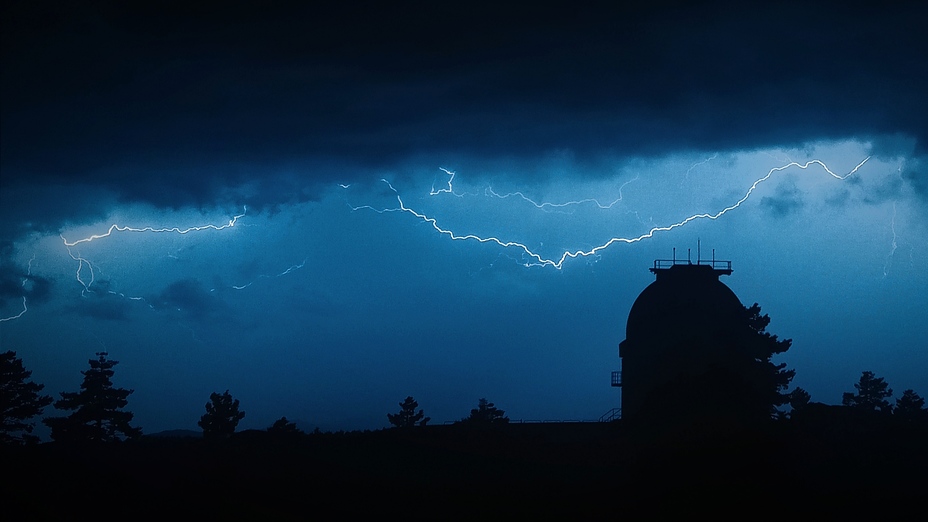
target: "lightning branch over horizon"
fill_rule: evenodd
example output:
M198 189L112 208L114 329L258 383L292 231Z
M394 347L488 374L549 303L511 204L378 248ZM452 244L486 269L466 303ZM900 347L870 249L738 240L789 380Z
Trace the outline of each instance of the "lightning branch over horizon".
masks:
M437 232L454 240L484 243L494 243L505 249L513 248L521 251L528 260L521 263L524 267L550 267L560 270L568 259L572 259L597 255L604 250L617 243L632 244L651 238L656 234L682 227L693 221L705 219L714 220L718 219L727 213L738 208L751 197L757 187L776 173L794 167L805 170L814 165L818 165L831 176L839 180L844 180L858 171L872 156L867 156L845 175L836 174L823 162L817 159L801 163L793 161L781 166L772 168L763 176L752 183L741 198L735 202L713 213L697 213L671 224L651 227L645 234L629 237L613 237L598 245L586 250L565 250L558 258L547 258L529 248L525 243L502 239L498 237L458 233L450 229L440 226L437 219L407 206L396 189L387 179L381 179L396 196L398 207L394 208L378 209L368 205L352 206L352 210L369 209L379 213L394 212L405 212L428 224ZM437 189L433 187L429 194L433 196L445 193L460 197L464 194L455 193L453 187L454 172L441 168L449 176L447 188ZM567 203L574 204L595 202L601 208L605 208L593 198ZM533 203L538 209L543 209L546 204L539 204L522 195L522 198ZM490 196L503 197L491 191Z
M243 213L232 216L226 224L219 225L211 224L192 226L187 228L173 227L156 228L149 226L139 228L119 225L114 223L102 234L95 234L73 241L68 241L63 235L59 235L70 257L79 263L75 273L75 279L83 286L82 296L86 296L87 292L92 292L91 287L95 279L93 264L79 253L75 255L72 249L83 243L88 243L109 237L115 232L154 233L173 233L184 235L194 232L209 230L220 231L235 226L239 219L245 216L247 212L247 206L243 206ZM90 281L85 281L81 275L85 265L90 273ZM134 300L145 300L141 297L128 297L120 293L109 291L112 295L118 295Z
M96 234L70 242L60 235L63 242L66 247L73 247L83 243L88 243L92 241L108 237L115 232L132 232L141 233L145 232L156 233L175 233L183 235L192 232L207 230L211 229L217 231L233 227L237 223L239 219L245 216L247 212L247 206L243 206L243 212L234 216L229 219L228 223L221 225L210 224L190 227L183 229L176 227L155 228L150 226L141 228L137 228L126 226L121 226L114 224L109 227L106 233L100 234Z
M209 230L220 231L234 227L247 214L247 206L243 206L243 212L232 216L225 224L207 224L182 228L178 226L157 228L152 226L140 227L123 226L116 224L111 224L105 233L92 235L69 242L63 235L59 236L69 255L78 264L75 273L75 280L82 285L81 295L85 296L89 293L94 293L92 287L96 277L94 267L90 260L82 256L79 251L75 253L79 245L107 238L118 232L151 233L159 234L170 233L182 235ZM274 275L262 274L244 285L228 285L231 289L242 290L251 286L260 279L283 276L304 267L307 260L304 258L302 262L291 266L281 272ZM127 295L113 290L106 290L109 294L136 301L147 301L144 297ZM209 292L214 292L217 288L212 288ZM155 307L149 303L150 309ZM89 275L84 274L89 271Z
M592 204L603 210L608 210L623 200L623 191L625 187L634 182L639 180L639 175L634 178L623 183L619 188L619 194L617 198L607 203L602 203L596 198L587 198L559 203L545 202L540 203L529 197L520 191L511 192L503 194L497 193L491 186L487 186L484 190L484 195L499 199L518 198L530 204L540 210L559 209L587 204ZM463 193L455 192L453 186L453 181L456 173L440 166L439 169L448 175L447 188L435 189L433 185L429 193L430 196L436 196L442 194L449 194L459 197L463 197L467 195L478 195L475 193ZM349 188L344 185L339 185L343 188Z
M520 191L512 192L504 194L498 194L490 187L485 188L485 194L500 199L507 199L511 197L517 197L527 202L540 210L546 211L549 209L562 209L573 206L588 204L592 204L600 209L605 210L610 209L623 200L623 191L626 186L638 180L638 175L636 177L623 183L619 188L619 194L617 198L608 203L601 203L597 198L587 198L579 200L575 200L559 203L544 202L540 203L526 196Z
M698 220L715 220L738 208L751 197L759 186L777 173L791 168L808 169L816 165L835 179L844 180L859 171L872 157L867 156L844 175L837 174L822 161L815 159L802 163L794 161L773 168L752 183L739 199L717 211L696 213L668 224L642 222L645 232L639 235L611 237L598 244L593 243L577 249L565 249L558 255L542 254L528 243L495 235L481 235L463 232L439 222L439 218L408 204L388 179L381 179L395 196L397 205L386 208L376 208L370 205L350 206L353 210L368 209L378 213L399 212L410 214L423 223L428 223L436 232L453 240L496 244L505 251L515 249L519 254L513 256L503 255L526 267L549 267L559 270L571 259L600 255L606 249L617 243L631 244L643 241L663 232L668 232ZM86 297L88 293L105 293L131 300L148 302L151 298L127 295L105 286L94 286L100 267L92 262L87 254L82 254L81 246L123 233L185 235L209 230L221 231L237 226L255 226L240 223L247 213L247 207L243 207L243 211L230 217L227 222L223 222L187 227L176 226L159 228L154 226L136 227L112 224L104 232L73 240L67 240L63 234L59 235L68 256L77 264L72 276L82 286L81 295ZM564 202L550 202L533 199L522 192L498 193L489 185L482 192L484 197L502 200L513 199L522 200L538 210L562 212L569 207L583 205L604 210L615 208L623 199L623 189L639 180L637 176L618 186L618 198L608 201L595 198L588 198ZM441 167L440 171L447 177L446 185L432 186L428 196L452 195L456 197L479 196L480 192L470 193L458 190L455 185L456 175L454 171ZM242 284L228 284L228 289L243 290L262 280L285 276L304 267L307 261L305 257L301 262L276 273L272 272L261 274ZM892 247L883 275L888 275L890 261L897 248L895 207L890 225L893 236ZM22 311L8 317L0 318L0 323L24 316L29 309L26 291L22 300ZM30 259L29 273L22 283L24 290L32 268ZM717 157L713 156L690 168L707 163ZM352 184L339 184L346 191Z

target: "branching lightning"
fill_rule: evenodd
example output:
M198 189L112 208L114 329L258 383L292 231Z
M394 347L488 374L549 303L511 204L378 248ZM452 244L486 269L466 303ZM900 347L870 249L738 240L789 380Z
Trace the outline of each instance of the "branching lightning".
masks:
M114 224L110 226L106 233L93 235L70 242L66 240L63 236L60 236L65 246L70 248L82 243L88 243L92 241L108 237L115 232L134 232L169 233L186 234L193 232L212 229L217 231L233 227L240 218L244 217L247 211L247 207L243 207L243 213L231 217L227 224L221 225L209 224L182 229L178 227L162 228L145 227L141 228L136 228Z
M207 224L185 228L177 227L171 227L157 228L150 226L139 228L114 224L109 227L105 233L92 235L69 242L64 236L60 236L69 256L77 263L75 278L82 287L81 295L85 296L93 292L92 287L95 280L95 273L94 266L91 262L76 251L81 244L88 243L109 237L116 233L132 232L137 233L170 233L184 235L208 230L221 231L236 226L247 213L247 207L243 207L242 213L234 215L225 224ZM263 274L243 285L230 285L231 289L242 290L251 286L261 279L284 276L305 266L306 258L301 263L293 265L279 273L272 275ZM106 290L109 294L136 301L146 301L144 297L129 296L125 294L111 290ZM215 288L209 291L214 292Z
M619 189L619 197L610 202L605 204L594 198L588 198L560 203L543 202L539 203L528 197L519 191L503 194L499 194L493 191L492 187L488 187L485 192L487 195L495 197L499 199L506 199L512 197L518 197L541 210L556 209L562 209L573 206L588 204L592 204L601 209L606 210L610 209L623 200L622 190L628 185L638 180L638 175L636 177L622 184Z
M857 172L870 158L869 155L845 175L836 174L826 164L819 160L813 160L803 163L792 161L784 165L772 168L763 176L752 183L741 198L732 204L716 212L694 214L674 223L653 227L645 233L638 236L626 237L613 237L599 245L586 250L566 250L557 258L547 258L529 248L526 244L493 236L481 236L474 234L461 234L441 226L436 219L407 206L399 193L387 179L381 179L396 196L398 207L386 209L376 209L370 206L351 207L355 210L366 208L380 213L389 212L405 212L432 226L436 232L453 240L493 243L507 249L511 248L521 250L528 260L522 263L525 267L544 266L561 269L567 260L583 257L594 256L616 243L632 244L651 238L657 233L666 232L686 225L691 222L704 219L715 220L736 209L749 199L759 185L763 183L776 173L794 167L807 170L811 165L817 165L834 178L843 180ZM519 193L500 195L489 190L488 194L501 198L512 196L520 196L541 209L547 206L554 208L565 205L587 202L594 202L602 208L608 208L612 205L602 205L598 201L589 199L563 204L539 204ZM432 188L430 196L446 193L461 196L453 191L454 172L441 168L449 176L447 188L438 189Z
M595 198L588 198L560 203L543 202L539 203L525 195L523 192L519 191L502 194L496 193L490 185L484 190L484 194L498 199L519 198L540 210L558 210L573 206L577 206L587 204L593 204L599 208L604 210L608 210L623 200L623 196L622 192L626 186L638 180L638 175L636 177L622 184L619 188L619 197L608 203L603 203ZM467 194L454 192L453 183L455 172L440 167L440 170L444 172L448 175L447 188L435 189L434 184L428 195L433 196L443 194L450 194L461 198ZM344 189L348 186L341 185Z
M59 236L72 259L79 263L75 273L75 279L83 286L82 296L91 291L95 277L93 266L89 260L82 257L79 252L76 256L71 249L83 243L88 243L109 237L115 232L154 233L174 233L184 235L193 232L208 230L220 231L235 226L239 219L245 216L247 212L247 207L243 207L243 213L232 216L226 224L219 225L209 224L185 228L175 227L155 228L150 226L139 228L112 224L105 233L93 235L73 241L68 241L63 235ZM90 273L90 281L85 281L81 275L85 265ZM122 294L111 291L109 293L135 300L145 300L140 297L128 297Z
M440 235L456 241L472 241L480 243L493 243L505 250L515 249L522 257L517 262L526 267L549 267L559 270L571 259L597 256L616 243L633 244L687 225L696 220L715 220L738 208L754 194L758 187L777 173L791 168L806 169L817 166L835 179L843 180L854 174L871 159L867 156L845 175L838 175L821 160L811 160L804 163L793 161L771 169L748 186L743 195L732 203L716 211L697 213L667 224L649 223L644 225L645 232L638 235L610 237L601 243L573 250L567 249L552 257L547 257L526 243L496 235L483 235L461 232L438 222L439 218L407 205L400 193L387 179L381 179L396 198L396 205L389 208L378 208L368 205L350 207L354 210L367 209L378 213L397 212L409 214L421 222L428 224ZM59 236L68 254L75 263L74 278L82 286L81 296L98 291L137 301L147 301L142 297L129 296L104 287L94 286L99 268L80 252L81 246L122 233L176 234L181 235L210 230L219 231L238 226L248 210L243 206L243 211L224 222L182 228L178 226L158 228L152 226L135 227L112 224L104 232L73 240ZM570 207L585 205L604 210L612 209L623 201L623 189L639 180L638 176L622 183L618 190L618 197L610 201L592 198L563 202L549 202L535 200L520 191L501 193L488 186L482 191L485 197L502 200L519 199L544 212L564 212ZM454 171L441 168L447 179L446 185L432 186L429 196L449 195L459 197L480 195L456 191ZM245 290L261 280L285 276L304 267L307 259L276 273L260 274L244 284L228 285L233 290ZM29 262L29 271L23 281L22 311L8 317L0 318L0 323L24 316L28 310L26 286L31 275L33 257ZM888 274L893 255L898 248L895 224L896 214L894 205L892 221L892 247L884 267L884 277ZM712 157L694 165L687 172L716 158ZM342 184L341 189L349 189L350 184Z
M451 194L460 197L464 194L459 194L454 192L453 187L453 181L455 176L455 172L446 169L442 167L438 168L449 176L447 182L447 188L439 189L435 190L434 183L431 189L429 195L433 196L445 193ZM340 185L344 188L348 187L344 185Z
M890 225L891 239L889 251L886 256L886 259L884 263L883 274L884 279L888 278L892 270L895 263L895 255L900 247L900 239L897 229L897 201L893 201L892 206L892 212L890 220ZM907 245L907 241L903 239L901 245L909 247L909 259L913 268L915 264L914 257L914 250L911 244ZM896 172L901 182L902 178L902 167L900 166Z

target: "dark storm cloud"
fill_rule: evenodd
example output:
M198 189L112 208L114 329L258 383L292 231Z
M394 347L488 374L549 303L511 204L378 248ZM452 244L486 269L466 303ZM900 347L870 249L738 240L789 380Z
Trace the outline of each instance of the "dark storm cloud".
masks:
M793 183L782 183L776 187L775 196L768 196L761 198L760 207L766 211L772 216L778 218L782 218L801 210L804 206L804 202L800 191Z
M851 196L851 192L845 188L842 187L834 191L825 198L825 202L829 205L833 207L841 208L845 207L850 200Z
M891 177L886 179L881 180L877 183L865 185L865 191L863 201L869 204L879 204L889 200L894 200L899 198L902 192L904 182L904 178L900 177Z
M24 295L22 287L22 282L21 275L17 273L12 274L4 273L0 278L0 308L4 308L12 301L21 301Z
M922 196L923 200L928 202L928 166L925 158L917 158L912 161L902 173L903 179L912 186L916 193Z
M51 293L52 281L46 278L35 276L28 276L24 273L19 271L10 273L4 272L0 277L0 309L6 306L11 302L19 302L24 297L32 304L42 303L48 300Z
M47 301L51 294L52 280L32 274L28 266L19 266L10 260L13 250L11 242L1 242L0 247L0 308L4 308L15 301L17 307L24 297L31 303L41 303Z
M47 301L51 295L52 280L40 276L30 275L24 278L23 288L25 289L25 296L35 303L39 303Z
M54 184L70 191L89 184L124 201L144 201L167 207L208 205L244 198L236 189L247 182L253 185L251 206L312 197L318 185L347 181L421 152L531 157L553 150L570 150L577 154L659 155L682 149L727 150L802 143L810 140L895 133L915 138L917 150L926 151L928 74L923 65L925 10L915 2L895 4L817 3L810 5L676 2L597 10L571 6L474 5L349 3L295 9L236 3L104 8L71 3L59 8L30 2L6 6L3 13L2 152L4 199L29 201L3 213L5 219L55 226L66 212L49 208L50 199L29 193L28 187ZM92 211L73 201L70 216Z
M111 321L125 321L129 320L129 314L134 302L123 296L103 291L87 292L82 297L80 302L71 308L71 311L89 318L106 320Z
M151 300L153 307L157 309L175 311L194 318L201 318L211 316L223 308L222 302L214 296L196 279L184 279L173 282L169 285L159 294Z
M27 271L9 261L8 258L12 252L12 245L8 242L2 242L0 245L0 306L5 305L7 299L14 298L18 300L22 297L24 291L23 286L23 279Z
M103 217L114 201L112 194L95 187L64 182L68 184L38 180L34 184L31 179L19 181L13 180L8 184L5 171L0 183L0 238L10 238L32 231L57 233L60 226L65 223Z

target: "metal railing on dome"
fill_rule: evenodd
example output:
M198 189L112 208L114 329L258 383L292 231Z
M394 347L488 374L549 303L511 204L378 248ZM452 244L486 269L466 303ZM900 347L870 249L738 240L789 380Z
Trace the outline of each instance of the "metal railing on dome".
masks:
M697 260L695 263L689 260L679 259L656 259L654 263L653 269L666 269L678 265L697 265L710 266L714 269L731 271L731 261L715 260Z
M732 270L731 267L731 261L715 260L715 249L712 249L712 255L711 259L701 259L701 242L697 242L697 260L694 264L691 259L692 255L691 249L687 249L687 259L677 259L676 248L673 248L673 259L655 259L652 272L659 270L667 269L677 265L696 265L709 266L715 270L726 271L730 274Z

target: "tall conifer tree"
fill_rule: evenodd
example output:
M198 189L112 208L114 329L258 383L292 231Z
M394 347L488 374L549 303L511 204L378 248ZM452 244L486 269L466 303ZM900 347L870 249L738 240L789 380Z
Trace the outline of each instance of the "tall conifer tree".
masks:
M61 399L55 402L55 409L74 411L66 417L47 418L42 421L52 429L51 435L54 440L106 442L135 438L141 435L141 429L129 426L134 414L122 409L128 404L127 397L134 391L121 388L114 388L111 379L114 374L113 367L119 362L107 359L107 352L97 352L98 359L89 359L90 369L82 372L84 378L79 392L60 392Z
M0 354L0 443L38 441L37 437L30 435L34 427L34 422L29 421L34 417L42 414L44 407L49 405L53 401L52 397L38 394L45 386L28 380L32 372L25 369L21 359L17 358L15 352L9 351Z

